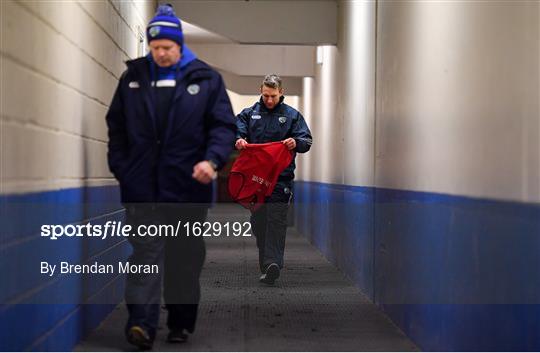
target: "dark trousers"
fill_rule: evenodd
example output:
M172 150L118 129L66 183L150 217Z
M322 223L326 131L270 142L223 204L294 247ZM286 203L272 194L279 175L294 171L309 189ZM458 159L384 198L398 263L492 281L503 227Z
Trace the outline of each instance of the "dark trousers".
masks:
M264 272L267 266L272 263L276 263L281 268L283 267L285 242L287 226L287 216L289 205L292 195L292 182L278 182L271 196L265 200L265 204L251 215L251 227L257 241L257 245L259 252L259 263L261 272Z
M177 236L142 236L138 234L128 239L134 250L128 260L131 265L158 265L159 273L148 274L140 273L134 273L128 274L126 279L125 298L129 313L129 318L126 326L126 330L135 325L140 326L146 330L153 340L158 326L161 302L162 286L164 299L168 313L167 326L171 329L187 329L190 333L194 331L200 294L199 278L205 258L205 245L202 237L186 236L186 229L183 225L187 222L204 222L207 215L207 208L203 206L151 205L146 204L126 206L127 223L133 226L132 232L136 233L139 225L171 225L175 227L181 222Z

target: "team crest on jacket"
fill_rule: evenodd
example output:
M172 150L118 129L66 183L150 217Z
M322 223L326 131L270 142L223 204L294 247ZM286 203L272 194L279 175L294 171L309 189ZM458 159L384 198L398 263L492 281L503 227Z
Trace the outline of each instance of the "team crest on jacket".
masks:
M160 32L160 26L154 26L150 28L149 31L150 36L153 37L157 36Z
M287 118L283 116L280 116L282 117L278 117L280 118L278 119L281 124L284 124L286 122Z
M197 84L192 84L187 87L188 94L189 92L191 95L195 95L199 93L200 91L200 86Z

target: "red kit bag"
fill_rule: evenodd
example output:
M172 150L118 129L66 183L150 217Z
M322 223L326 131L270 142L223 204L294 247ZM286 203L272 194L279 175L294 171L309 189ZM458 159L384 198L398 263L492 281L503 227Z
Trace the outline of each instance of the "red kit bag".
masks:
M245 149L241 150L239 157L235 161L229 174L228 187L229 193L235 202L252 211L256 210L264 204L265 198L271 195L280 174L291 162L293 158L293 152L288 150L286 146L280 142L273 142L261 144L248 144Z

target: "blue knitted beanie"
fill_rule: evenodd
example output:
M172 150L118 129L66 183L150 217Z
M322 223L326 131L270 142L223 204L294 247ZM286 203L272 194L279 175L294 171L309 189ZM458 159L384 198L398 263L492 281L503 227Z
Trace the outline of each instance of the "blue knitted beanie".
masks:
M174 41L182 47L184 42L182 28L180 19L176 17L173 7L169 4L163 4L158 7L155 17L148 24L146 31L147 39L148 43L156 39L168 39Z

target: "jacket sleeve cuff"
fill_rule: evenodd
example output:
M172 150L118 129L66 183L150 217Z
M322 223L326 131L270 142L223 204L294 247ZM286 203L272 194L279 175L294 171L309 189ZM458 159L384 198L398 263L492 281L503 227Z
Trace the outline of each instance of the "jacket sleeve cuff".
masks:
M299 153L303 153L308 152L311 146L311 142L310 138L309 141L305 139L301 138L297 138L295 139L296 143L296 147L295 150Z
M216 171L221 169L224 165L220 158L213 154L208 154L205 156L205 160L209 162L211 165Z

